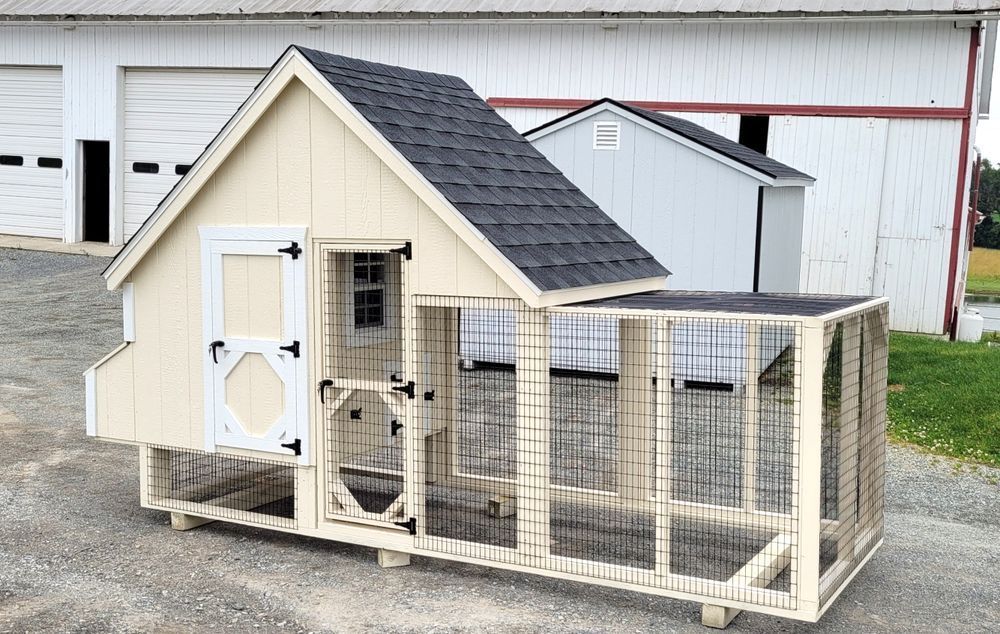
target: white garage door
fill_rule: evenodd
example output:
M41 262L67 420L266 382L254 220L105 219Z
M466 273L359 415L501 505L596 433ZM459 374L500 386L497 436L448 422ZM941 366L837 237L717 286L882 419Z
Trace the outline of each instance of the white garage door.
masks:
M128 69L125 74L124 165L124 231L127 238L132 235L243 102L266 72L262 70L217 70L168 69L148 70Z
M63 237L62 100L62 77L60 69L29 67L0 67L0 233L59 238Z

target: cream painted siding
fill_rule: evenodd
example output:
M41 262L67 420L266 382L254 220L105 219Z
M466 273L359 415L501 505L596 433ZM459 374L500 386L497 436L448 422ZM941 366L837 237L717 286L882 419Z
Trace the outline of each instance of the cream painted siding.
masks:
M130 237L180 178L176 169L178 165L189 167L251 92L265 71L240 71L213 69L126 69L124 76L124 152L123 171L124 237ZM136 162L157 164L159 173L136 172L133 167Z
M264 68L292 43L359 57L459 75L484 97L599 98L715 103L871 106L962 107L970 30L945 21L714 23L623 23L607 29L593 23L405 23L325 22L318 26L243 23L180 25L133 24L105 25L78 24L75 28L0 24L0 65L63 66L64 237L71 242L81 238L76 203L75 139L121 140L123 121L124 67ZM803 290L876 292L874 263L879 237L904 236L911 222L882 229L861 206L877 210L883 191L906 189L912 178L886 167L887 153L909 156L910 144L889 149L889 121L877 121L870 131L865 120L792 117L793 126L783 129L785 117L771 117L775 156L815 176L818 182L806 203L821 208L825 194L858 182L862 185L848 191L842 207L854 210L844 219L821 214L805 223ZM947 254L944 260L886 261L884 278L894 306L921 306L919 321L892 310L892 327L940 332L944 321L929 316L944 309L946 284L923 288L916 276L947 266ZM936 165L957 164L958 122L928 121ZM112 143L112 207L116 216L111 239L119 245L124 240L122 144ZM566 111L506 107L500 111L522 130L534 127ZM729 114L723 130L706 120L720 115L685 115L734 139L739 117ZM918 201L921 209L930 209L941 196L954 196L954 182ZM950 239L943 234L915 252L935 258L949 249L933 241ZM921 229L932 233L943 217L938 209ZM790 152L815 152L807 164L789 159ZM849 266L844 260L856 243L861 247ZM911 280L891 281L890 267ZM887 248L883 253L909 252Z
M62 117L62 72L57 68L21 67L0 67L0 155L21 158L22 165L0 164L0 233L59 238L63 236L63 168L39 167L38 158L59 158L63 156Z
M415 293L456 295L458 288L469 295L514 297L513 292L384 164L331 111L302 84L294 81L268 110L129 276L134 285L136 341L106 361L97 377L99 437L193 448L204 448L204 360L208 346L202 335L202 264L198 226L307 226L311 245L323 240L413 240L415 257L409 264L411 289ZM101 399L120 380L121 385L134 385L135 420L105 424ZM316 271L307 270L306 297L313 303ZM320 358L315 340L310 357ZM303 256L313 262L308 251Z

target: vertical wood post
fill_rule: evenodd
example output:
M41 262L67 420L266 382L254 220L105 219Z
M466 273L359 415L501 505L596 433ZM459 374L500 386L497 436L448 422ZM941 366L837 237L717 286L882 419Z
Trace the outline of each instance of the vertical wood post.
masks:
M549 370L550 347L549 316L545 310L525 309L517 311L516 346L517 451L517 524L518 548L523 565L541 567L549 556L550 536L550 492L549 487L550 465L550 393Z
M655 419L656 433L655 520L655 574L661 585L668 586L670 568L670 505L672 494L671 478L672 460L672 426L673 409L671 379L672 381L672 323L664 319L657 319L655 323L656 331L656 388L655 392L656 404L656 414Z
M651 322L646 319L620 319L618 329L619 335L618 430L619 444L617 467L618 494L625 499L641 501L649 500L651 494L650 477L652 436L651 432L652 418L651 414L652 358Z
M746 361L746 371L744 391L744 407L745 423L743 445L743 476L742 499L744 511L752 512L756 507L758 446L759 438L759 391L760 359L759 344L760 324L756 322L748 322L745 327L747 332L745 349Z
M806 319L802 325L801 364L795 394L799 409L795 429L798 438L797 469L793 471L798 481L793 483L793 490L797 490L798 526L797 578L793 577L792 582L798 590L798 605L801 610L815 613L819 608L819 561L821 530L821 500L822 420L824 353L824 323L818 319Z

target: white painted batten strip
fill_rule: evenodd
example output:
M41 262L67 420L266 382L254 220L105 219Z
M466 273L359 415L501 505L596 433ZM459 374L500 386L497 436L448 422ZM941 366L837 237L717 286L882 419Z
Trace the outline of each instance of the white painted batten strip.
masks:
M96 387L96 371L93 367L84 372L85 384L86 418L86 435L93 437L97 436Z
M123 295L122 294L123 313L123 338L125 342L133 342L136 340L135 321L135 301L134 284L131 282L127 282L122 285Z

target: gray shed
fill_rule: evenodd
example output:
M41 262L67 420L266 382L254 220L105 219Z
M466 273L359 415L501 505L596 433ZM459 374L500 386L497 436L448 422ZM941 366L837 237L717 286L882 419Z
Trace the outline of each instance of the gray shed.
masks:
M776 292L798 292L802 239L802 222L805 188L815 182L812 177L685 119L652 111L604 98L524 134L556 166L672 272L669 283L672 289Z

